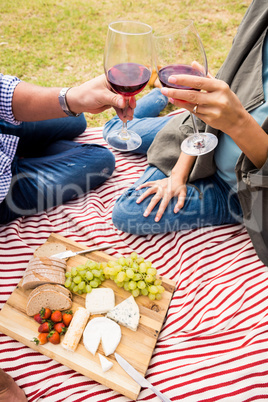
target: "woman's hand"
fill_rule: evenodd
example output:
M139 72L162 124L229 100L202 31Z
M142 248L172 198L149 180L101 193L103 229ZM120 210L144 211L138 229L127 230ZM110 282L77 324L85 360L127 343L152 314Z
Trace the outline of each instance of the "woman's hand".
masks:
M173 211L174 213L178 213L180 209L184 206L187 190L186 184L192 167L197 157L184 154L182 151L173 169L172 169L171 176L161 180L146 182L136 188L136 190L143 188L150 187L138 198L137 203L141 202L149 196L155 194L152 198L144 213L145 218L149 215L157 204L160 203L155 219L156 223L160 220L170 201L173 197L177 197L177 201Z
M197 90L184 90L164 88L160 91L165 95L169 97L171 102L177 106L186 108L191 112L196 108L195 115L207 124L229 135L238 146L257 168L261 168L267 159L268 151L268 137L266 133L249 113L245 109L238 98L225 82L214 78L209 75L206 77L201 77L186 75L169 76L169 82L174 84L188 86Z
M123 109L128 105L126 99L122 96L112 92L111 88L106 79L104 74L97 77L80 85L80 86L71 88L67 93L67 102L71 111L76 113L87 112L94 114L101 113L112 106L116 111L120 119L124 121L133 119L133 115L136 104L135 97L129 97L128 106L126 110Z
M197 91L168 88L164 88L160 91L165 95L169 97L171 102L176 106L185 108L192 112L197 104L197 112L194 114L207 124L228 134L232 137L242 130L247 126L250 116L244 108L238 98L225 82L214 78L210 74L206 77L202 77L186 75L175 75L169 77L169 82L173 84L188 86L195 89Z
M170 177L159 180L144 183L135 189L138 190L142 188L150 187L138 198L137 203L141 202L149 196L155 194L152 198L149 204L144 213L144 216L147 217L152 211L156 205L160 202L160 203L155 219L156 223L160 220L170 201L173 197L177 197L177 202L174 208L174 213L176 213L183 207L185 200L187 192L186 184L182 182L177 181L174 177L170 176Z

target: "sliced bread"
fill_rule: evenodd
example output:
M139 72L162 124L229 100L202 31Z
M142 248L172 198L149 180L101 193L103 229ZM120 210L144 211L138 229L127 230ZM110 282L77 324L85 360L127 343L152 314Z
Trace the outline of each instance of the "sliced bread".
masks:
M40 285L52 283L55 284L64 285L66 279L65 277L65 273L67 266L65 261L57 258L43 257L35 257L30 260L26 269L23 276L22 288L25 290L34 288Z
M34 274L23 277L22 286L23 290L33 289L34 288L40 285L48 284L50 283L55 284L64 285L65 281L65 277L63 274L63 277L59 277L59 275L48 275L48 277L37 273L34 273Z
M37 264L39 264L51 266L57 266L66 269L67 265L65 260L54 257L34 257L29 261L28 266L33 266Z
M55 290L51 289L43 289L42 291L38 292L31 297L31 294L26 307L26 311L27 315L32 316L38 313L43 308L49 308L52 310L67 310L71 308L72 302L70 298L63 294Z
M47 242L35 249L34 256L37 257L48 257L52 255L66 251L66 247L63 244L59 243L55 243Z
M44 284L46 285L41 285L32 290L29 297L43 290L48 290L46 289L53 290L57 291L61 293L62 293L71 299L72 299L72 292L65 287L61 285L55 284Z
M61 278L65 278L65 274L63 271L59 270L50 269L46 268L36 268L32 270L26 270L23 275L23 278L25 278L28 276L30 276L38 274L42 275L43 273L43 276L48 277L53 276Z
M51 266L49 266L41 264L37 264L29 266L28 266L25 272L26 273L32 272L39 269L44 269L48 271L55 272L60 272L65 274L65 269L61 267Z

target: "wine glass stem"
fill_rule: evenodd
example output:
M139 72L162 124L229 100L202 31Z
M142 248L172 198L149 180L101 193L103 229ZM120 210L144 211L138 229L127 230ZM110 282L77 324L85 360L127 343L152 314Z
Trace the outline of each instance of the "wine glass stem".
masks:
M123 123L122 128L120 133L119 134L120 139L126 141L130 139L130 135L128 134L127 125L127 120L124 122ZM125 98L126 102L126 105L123 110L123 117L126 118L127 116L127 112L129 105L129 98Z
M126 141L130 139L130 135L128 134L127 127L127 121L125 122L123 122L122 128L119 134L120 139Z
M205 143L204 140L200 134L197 126L196 117L194 114L190 113L192 120L193 126L193 130L195 134L197 134L195 139L194 140L194 147L200 149L205 147Z

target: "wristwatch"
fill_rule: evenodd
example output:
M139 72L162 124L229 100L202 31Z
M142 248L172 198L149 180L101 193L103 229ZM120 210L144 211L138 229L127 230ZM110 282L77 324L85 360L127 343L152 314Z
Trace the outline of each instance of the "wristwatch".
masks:
M58 97L60 105L62 109L68 116L77 117L81 115L81 113L75 113L70 110L68 104L67 105L66 95L69 89L72 89L70 88L62 88L60 92Z

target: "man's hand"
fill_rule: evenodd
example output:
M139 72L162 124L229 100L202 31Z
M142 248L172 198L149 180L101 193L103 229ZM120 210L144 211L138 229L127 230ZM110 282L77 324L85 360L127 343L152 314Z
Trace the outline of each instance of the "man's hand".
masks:
M77 113L86 112L94 114L100 113L113 106L122 121L132 120L134 111L136 104L135 98L131 97L127 100L122 96L112 92L111 88L107 82L104 74L97 77L80 85L80 86L71 88L67 93L67 102L69 107L72 112ZM127 108L123 113L123 111L126 106Z

